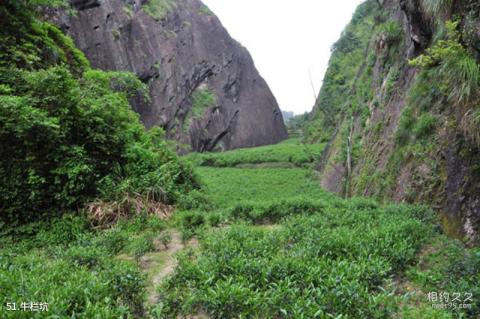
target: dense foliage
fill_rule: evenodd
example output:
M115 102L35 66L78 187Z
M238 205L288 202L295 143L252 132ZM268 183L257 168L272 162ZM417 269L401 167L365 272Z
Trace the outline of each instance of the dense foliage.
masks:
M291 118L286 121L287 130L288 132L288 136L291 138L302 138L304 135L304 131L305 127L308 122L310 115L307 111L305 113L297 115L295 115Z
M100 198L106 201L115 201L130 193L147 197L151 200L173 203L181 193L186 193L197 186L190 169L179 162L175 154L168 149L161 130L156 129L146 132L135 113L130 108L127 98L139 95L148 98L145 86L133 74L118 72L104 72L90 69L83 54L74 47L71 39L63 35L56 27L35 18L34 9L24 1L9 1L0 7L3 19L0 34L2 47L0 73L0 219L9 222L25 222L75 209L90 201Z

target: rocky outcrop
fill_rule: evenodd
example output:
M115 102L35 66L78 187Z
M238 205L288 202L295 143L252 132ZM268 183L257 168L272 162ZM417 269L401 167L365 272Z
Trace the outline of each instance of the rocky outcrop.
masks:
M327 75L317 104L312 114L311 127L322 127L317 132L332 131L327 150L318 166L321 177L321 183L326 189L348 196L372 196L382 200L428 204L440 213L447 233L460 237L467 236L473 243L480 238L480 147L461 128L464 119L471 110L468 105L454 105L441 95L436 79L422 80L422 70L409 64L409 60L423 53L444 35L440 25L453 17L461 17L458 28L462 35L462 45L480 62L478 46L480 35L479 2L466 0L442 3L443 7L428 8L429 1L417 0L390 0L378 1L368 0L359 8L342 39L349 37L362 43L353 49L334 51L332 61ZM329 125L325 118L332 100L337 103L335 124ZM350 84L348 76L352 77L351 67L356 62L354 77ZM365 61L357 61L362 52ZM418 100L411 100L416 93Z
M138 99L131 101L146 127L160 126L164 128L168 137L190 146L193 151L207 151L272 144L281 141L287 134L278 105L267 84L257 71L247 50L229 36L216 16L198 0L72 0L72 6L77 9L76 15L71 16L64 12L49 13L49 18L75 39L77 46L84 52L94 68L133 71L150 88L151 103Z
M418 52L424 50L429 44L432 36L432 32L430 24L427 18L422 10L422 0L399 0L399 7L404 14L407 23L403 25L408 29L407 31L410 39L408 40L410 44L410 52Z

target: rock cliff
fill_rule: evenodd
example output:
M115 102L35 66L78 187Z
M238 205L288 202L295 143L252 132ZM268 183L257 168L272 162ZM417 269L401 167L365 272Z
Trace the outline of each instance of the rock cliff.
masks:
M76 11L74 15L58 11L47 13L48 18L58 25L75 40L76 44L86 55L93 67L108 70L121 70L132 71L150 87L151 101L147 102L139 98L132 101L146 127L160 126L164 128L169 138L177 140L195 151L207 151L272 144L281 141L287 134L278 105L267 84L259 74L248 51L230 37L216 16L198 0L72 0L71 4Z
M347 196L364 195L389 200L428 204L438 211L443 220L445 230L452 235L460 237L466 236L472 241L478 240L480 225L480 174L479 113L478 109L480 76L479 70L480 8L478 1L382 0L368 0L360 6L340 39L334 46L330 65L306 132L308 139L328 141L327 150L318 166L324 188Z

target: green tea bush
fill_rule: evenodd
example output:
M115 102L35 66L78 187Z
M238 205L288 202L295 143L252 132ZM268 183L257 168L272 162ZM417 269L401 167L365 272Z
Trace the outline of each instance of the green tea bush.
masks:
M172 240L172 236L171 232L167 231L165 231L161 233L158 239L164 246L165 249L168 249L168 245Z
M230 210L230 214L233 219L240 219L250 221L256 223L274 223L278 222L285 217L294 215L319 213L323 210L325 206L322 201L317 201L304 198L293 198L295 199L277 201L269 203L252 204L246 203L240 203L234 206Z
M187 194L180 194L177 201L176 206L178 209L185 210L207 210L211 209L213 205L211 199L204 191L198 190L193 190Z
M180 258L178 272L162 287L162 316L171 317L196 313L201 309L213 318L261 317L302 318L328 317L375 318L390 318L397 309L394 294L384 287L391 275L403 270L412 263L419 249L433 232L433 228L412 217L411 206L404 206L394 211L394 206L386 209L371 201L358 199L353 203L336 204L328 205L329 209L313 214L299 214L283 220L281 228L270 230L257 229L239 224L204 235L201 254L194 258L186 255ZM244 205L242 209L248 211L251 207Z
M221 223L225 222L227 218L225 213L221 212L215 212L208 214L206 218L207 220L208 225L209 225L212 227L216 227L220 225Z
M466 249L463 243L457 241L453 241L443 236L438 236L429 247L428 251L422 255L421 259L419 264L409 268L406 273L408 278L413 282L421 286L425 291L444 291L450 293L460 293L463 297L465 292L473 295L470 309L457 309L455 315L459 318L477 318L480 314L480 303L475 296L480 295L480 289L478 285L480 264L480 251L478 248Z
M104 232L95 239L94 242L95 247L99 247L104 249L110 254L117 254L121 252L127 244L129 239L126 233L116 228L117 229L108 230Z
M167 228L167 224L166 220L156 216L148 216L147 221L147 229L151 230L153 232L160 232L166 229Z
M83 235L89 231L89 227L87 219L82 216L76 216L71 214L67 214L60 218L54 219L49 223L45 222L40 224L41 226L37 231L34 238L34 241L38 247L43 246L67 245L80 239Z
M182 240L186 240L190 239L194 236L200 234L201 230L205 228L208 224L208 218L211 214L210 212L202 211L182 211L176 213L174 217L175 223L180 230L182 236Z
M102 250L96 247L74 246L66 250L64 257L67 261L71 262L75 267L84 266L90 269L99 266L102 262L103 257L109 253L104 250Z
M15 247L16 252L19 254L27 253L33 250L42 249L46 255L53 257L62 256L65 250L70 246L79 243L89 244L94 234L90 228L87 220L84 216L80 216L73 214L66 214L61 217L18 226L6 225L1 228L3 232L0 242L0 250Z
M150 232L145 233L140 235L136 237L131 239L125 248L125 251L132 255L137 259L143 256L147 253L155 250L156 248L154 244L154 238L155 238L154 234Z
M205 215L203 212L199 211L184 211L186 212L181 212L177 213L176 217L181 228L188 229L195 229L205 224Z
M141 311L144 295L144 278L136 267L119 261L111 261L100 264L95 263L92 268L62 259L52 259L36 251L30 251L28 255L18 255L12 251L2 251L0 259L0 283L2 287L0 294L1 303L0 310L7 318L32 318L30 312L8 311L4 308L7 302L14 302L18 304L25 301L46 302L49 306L48 316L64 318L70 317L83 318L94 318L100 316L104 318L115 318L131 316ZM81 254L71 252L71 256L83 256L80 260L84 261L97 259L85 259L88 253L85 249ZM74 266L76 271L71 271Z
M222 168L200 167L196 171L206 187L205 188L215 207L220 209L229 208L243 202L250 202L269 203L280 199L306 198L310 197L320 199L336 197L333 194L329 194L319 187L318 182L310 176L310 172L306 169L296 168L263 168L259 169L247 168Z
M117 229L122 232L126 234L137 233L142 232L148 229L148 225L152 222L149 222L150 219L157 219L157 217L153 216L148 216L145 214L141 214L129 219L123 219L118 222L116 226Z
M231 167L243 164L281 163L289 163L298 166L303 166L314 162L319 159L325 147L325 144L301 144L297 139L288 140L276 145L272 145L248 149L242 149L217 153L205 153L201 154L195 153L187 156L193 163L200 166L223 167Z
M145 276L137 267L124 263L118 263L114 266L106 271L106 276L110 277L113 290L112 300L117 300L118 303L131 309L133 313L138 314L142 312L143 305L145 297Z

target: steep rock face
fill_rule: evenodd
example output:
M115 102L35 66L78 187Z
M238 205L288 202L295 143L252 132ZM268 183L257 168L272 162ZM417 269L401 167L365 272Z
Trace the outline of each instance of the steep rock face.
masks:
M49 18L74 38L77 45L88 57L93 67L102 69L133 71L150 87L151 103L136 98L133 103L146 127L161 126L166 130L168 137L189 145L196 151L206 151L263 145L279 142L286 137L286 131L278 105L267 84L258 73L247 50L230 37L217 18L199 0L73 0L72 4L78 11L74 17L62 12L51 13Z
M478 40L480 36L480 6L477 1L463 0L448 4L434 12L428 6L428 1L418 0L395 0L375 1L371 0L361 5L335 48L318 102L313 111L309 129L309 138L329 141L327 150L318 166L323 187L346 196L372 196L379 199L429 204L440 213L446 232L459 237L467 236L472 242L479 240L480 227L480 149L474 133L462 129L467 118L475 109L464 103L453 104L448 97L454 87L449 87L442 93L442 86L448 85L439 77L426 77L426 72L409 64L409 60L423 54L440 39L445 38L444 23L452 18L460 17L458 30L461 34L461 43L471 55L478 59ZM344 46L353 41L354 45Z

